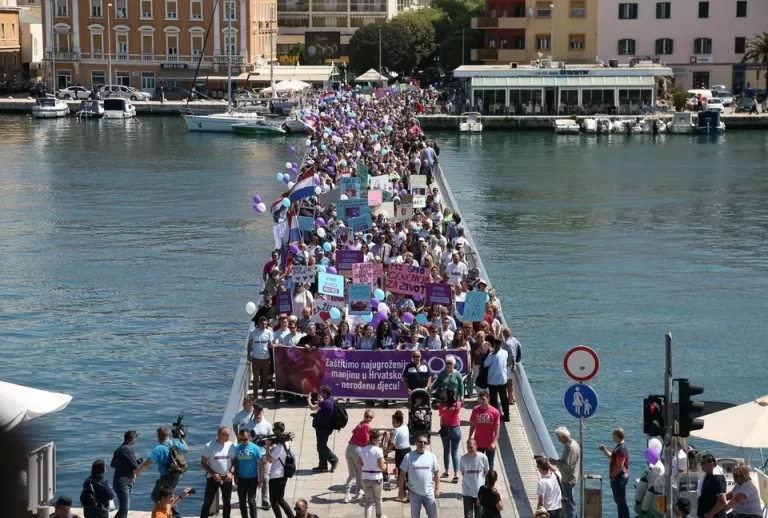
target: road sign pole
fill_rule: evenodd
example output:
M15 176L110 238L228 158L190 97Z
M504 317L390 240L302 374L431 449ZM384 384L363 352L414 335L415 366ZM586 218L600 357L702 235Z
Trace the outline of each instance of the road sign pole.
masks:
M674 518L672 500L672 473L671 469L674 451L673 441L674 421L672 398L673 373L672 364L672 343L671 332L665 335L665 356L666 360L665 379L665 406L666 414L665 418L666 422L664 449L665 466L667 467L665 474L665 518Z
M580 482L579 497L580 510L579 515L580 518L584 518L585 502L585 490L584 467L584 436L583 432L584 426L584 418L579 418L579 444L581 453L579 461Z

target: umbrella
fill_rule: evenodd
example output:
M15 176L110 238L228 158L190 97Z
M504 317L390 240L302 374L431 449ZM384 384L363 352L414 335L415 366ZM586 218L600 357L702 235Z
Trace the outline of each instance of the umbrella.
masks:
M304 90L311 87L311 85L305 82L298 80L284 80L275 84L275 91L281 92L288 91L299 91Z
M64 409L72 401L72 396L66 394L51 392L0 381L0 429L7 431L13 428L22 422Z
M768 447L768 396L764 396L753 401L704 416L700 418L704 423L704 429L692 431L691 435L699 438L706 439L742 448L759 448Z

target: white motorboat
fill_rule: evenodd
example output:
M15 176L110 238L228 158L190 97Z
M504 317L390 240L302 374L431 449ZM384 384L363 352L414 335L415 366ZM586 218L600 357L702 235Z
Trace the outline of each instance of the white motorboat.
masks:
M654 120L650 119L642 118L638 118L630 127L630 132L633 134L653 134L655 125Z
M56 99L55 97L38 97L35 104L31 110L32 116L35 118L55 118L64 117L69 113L69 109L68 105L65 101Z
M555 119L553 122L553 127L556 134L579 134L581 127L572 119Z
M598 133L604 134L608 134L612 133L614 129L613 124L611 119L607 117L598 117L596 119L598 127Z
M672 121L668 124L667 129L669 133L680 134L689 134L693 132L694 126L692 119L692 112L675 112Z
M136 109L131 101L121 98L108 98L103 101L104 105L104 113L103 118L108 119L125 119L134 118L136 115Z
M189 113L182 113L182 116L185 120L188 130L192 132L201 132L230 133L234 132L232 125L235 124L265 122L265 118L260 114L252 112L228 111L229 112L204 115L196 115Z
M483 126L480 120L481 114L477 112L465 112L460 115L460 127L459 125L460 132L470 132L468 133L483 132Z
M80 108L77 115L79 119L97 118L101 118L104 116L105 110L102 102L97 100L82 100L80 104Z
M263 120L261 121L232 124L232 129L236 134L253 136L256 135L285 135L286 131L282 128L278 126L270 124Z
M583 131L587 134L597 134L599 126L598 121L594 118L587 118L583 120Z

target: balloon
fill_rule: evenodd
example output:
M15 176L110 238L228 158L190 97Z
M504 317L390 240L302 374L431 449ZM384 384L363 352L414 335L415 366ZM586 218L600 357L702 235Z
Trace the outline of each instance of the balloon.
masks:
M260 209L258 205L259 204L255 204L254 206L253 204L253 210L258 213L262 211Z
M371 298L370 303L371 307L376 308L378 308L379 304L380 304L380 300L374 297L375 298Z
M324 227L326 223L325 222L323 218L319 217L315 219L315 224L320 227Z
M297 254L299 251L299 249L297 245L295 244L291 244L289 247L290 252L294 254Z
M296 150L295 147L291 146L290 148L289 146L289 152L291 153L295 153Z
M316 186L314 191L316 195L320 195L322 193L322 189L318 186Z
M333 171L333 166L330 165L326 167L326 169L328 173L332 173Z
M325 229L321 228L318 228L316 232L317 234L320 238L324 238L326 236L326 232Z
M384 147L381 151L381 153L384 157L385 156L388 154L388 150L385 148Z
M327 242L322 245L325 252L329 252L331 251L331 247L330 243Z
M285 166L287 169L291 169L292 165L291 166L291 162L287 162L286 161Z
M362 320L367 323L371 323L373 319L373 317L372 313L366 313L368 314L361 315Z
M414 320L414 316L412 313L408 312L406 312L403 316L403 321L408 324L412 324Z
M385 294L383 290L379 288L378 288L374 290L374 297L380 300L384 300L385 298Z
M317 265L317 270L320 272L326 272L326 266L322 264L318 264L320 265Z
M340 162L341 165L345 167L347 166L347 161L343 159Z
M289 175L285 174L284 176L283 174L281 181L285 184L287 185L291 181Z
M284 198L282 201L283 208L284 207L286 208L290 207L291 203L290 199L288 198Z
M260 196L258 195L254 195L253 197L253 201L256 205L257 204L261 203L262 200Z
M259 203L257 206L259 210L259 212L265 212L266 210L266 205L262 202L263 203Z
M294 175L294 176L298 174L298 169L296 167L292 167L290 171L291 174Z
M321 144L320 148L321 150L321 151L325 152L327 150L327 146L325 144Z
M294 162L290 164L293 169L297 169L298 168L298 164L296 162Z
M330 266L330 267L327 268L327 272L330 274L337 274L337 271L335 267Z
M306 146L310 146L311 145L311 141L310 139L306 139L305 144Z
M417 314L415 319L417 323L421 325L425 325L427 324L427 320L426 316L422 313L418 313L420 314Z
M341 318L341 312L338 308L334 307L332 307L329 312L331 318L333 319L337 319Z
M386 303L383 302L378 305L378 311L381 312L388 314L389 313L389 309Z
M276 175L276 179L279 181L283 181L283 173L279 172Z
M651 464L655 464L659 461L660 457L658 452L651 448L649 448L645 450L645 457L648 463Z
M419 302L417 301L421 301L423 297L420 295L416 294L412 296L413 300Z
M486 293L486 301L485 299L486 304L489 303L490 299L489 294Z
M253 302L248 302L246 305L246 310L247 314L252 315L256 313L257 308L255 303Z
M648 443L648 447L654 450L660 455L661 455L662 448L662 444L660 440L656 438L651 438Z
M348 196L344 194L341 194L340 196L340 200L348 200Z
M315 174L313 178L314 178L314 181L315 185L319 185L321 184L321 180L319 176L320 175Z
M291 181L290 180L287 184L287 186L290 190L291 189L294 187L295 183Z

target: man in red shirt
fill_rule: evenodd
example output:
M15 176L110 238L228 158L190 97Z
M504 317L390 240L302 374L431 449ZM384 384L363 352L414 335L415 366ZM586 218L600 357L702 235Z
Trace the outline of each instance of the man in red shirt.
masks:
M487 456L490 470L494 469L494 463L500 429L501 417L499 411L490 405L490 398L487 391L481 390L478 394L477 399L479 404L474 408L471 414L470 421L469 439L475 438L477 445L479 451Z
M613 494L613 497L618 509L618 518L630 518L629 509L626 500L626 488L629 477L629 468L628 453L625 444L625 433L623 429L618 428L613 431L612 438L616 445L612 452L605 446L601 444L599 448L610 460L609 472L611 489Z
M262 274L262 281L266 281L266 280L270 274L271 270L275 267L279 268L280 262L280 255L278 250L274 250L272 253L271 260L265 264Z

